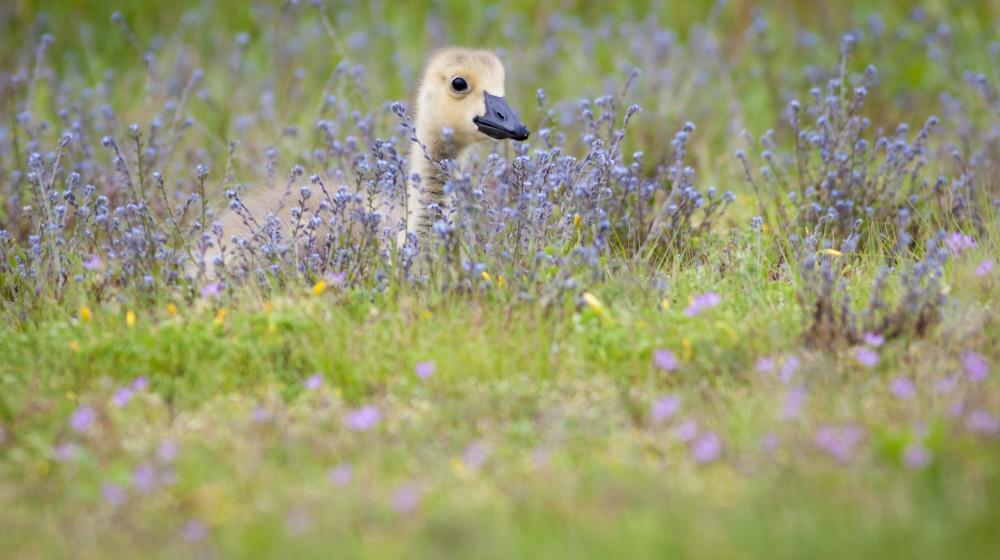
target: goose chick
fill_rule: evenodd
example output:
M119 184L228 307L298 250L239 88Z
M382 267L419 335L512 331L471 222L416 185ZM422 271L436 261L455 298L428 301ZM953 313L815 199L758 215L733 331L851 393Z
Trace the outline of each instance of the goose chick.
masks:
M452 47L437 51L426 64L416 95L414 125L417 142L411 142L408 160L408 176L406 206L406 230L400 232L397 245L401 247L410 231L422 241L437 218L430 208L436 205L443 208L445 200L444 186L446 180L436 165L444 159L462 161L472 147L481 142L492 139L526 140L530 132L507 103L505 96L505 68L499 58L491 51Z
M405 213L405 229L398 233L397 247L403 247L410 232L421 242L426 239L432 225L441 216L430 209L445 207L445 177L437 165L444 160L462 161L472 147L490 139L526 140L530 132L507 103L505 96L505 68L499 58L491 51L451 47L434 52L426 64L416 92L413 124L416 140L409 143ZM326 224L311 232L296 226L315 214L321 203L317 192L303 202L296 193L287 193L283 188L270 188L249 195L240 200L239 211L228 210L220 216L223 241L233 236L259 242L276 236L295 245L306 236L322 240L326 235ZM224 266L239 265L250 271L254 265L252 252L229 250L223 256ZM404 217L400 208L386 199L379 204L393 227ZM205 273L210 278L214 277L215 262L220 255L219 247L210 247L206 254ZM301 208L301 220L293 216L293 208ZM188 272L197 273L197 265L191 262Z

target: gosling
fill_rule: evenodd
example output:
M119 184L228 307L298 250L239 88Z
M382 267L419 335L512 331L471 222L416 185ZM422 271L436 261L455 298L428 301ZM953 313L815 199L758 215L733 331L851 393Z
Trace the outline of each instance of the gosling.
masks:
M445 183L447 179L439 163L450 160L463 164L472 148L484 141L510 139L523 142L531 134L509 105L505 96L505 66L494 53L484 50L451 47L436 51L427 61L416 91L413 124L415 141L411 141L408 149L405 212L386 212L393 227L405 219L405 228L399 231L396 242L397 249L402 248L411 233L421 245L426 243L432 224L441 217L433 210L446 207ZM293 209L285 198L298 198L282 189L272 188L243 197L240 211L226 211L220 218L224 240L234 236L252 239L262 224L276 224L282 238L311 235L316 239L325 239L326 231L322 226L310 234L293 214ZM224 266L236 264L251 266L244 251L231 250L225 253ZM302 217L314 214L323 202L315 193L302 204ZM206 275L214 277L214 260L220 253L219 247L210 247L206 254ZM389 201L381 201L379 206L393 208Z

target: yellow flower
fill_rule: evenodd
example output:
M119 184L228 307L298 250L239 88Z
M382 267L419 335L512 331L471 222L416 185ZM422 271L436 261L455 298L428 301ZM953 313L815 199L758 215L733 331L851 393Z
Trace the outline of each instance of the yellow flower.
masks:
M264 311L266 314L270 314L273 310L274 307L272 302L268 301L264 303Z
M490 282L490 275L485 271L482 272L482 277L486 282Z
M670 303L668 299L667 298L663 298L661 302L661 308L664 310L669 310L670 308Z
M175 304L171 302L167 302L166 309L169 315L173 316L177 315L178 310Z
M76 352L80 350L80 344L75 340L69 342L69 347L72 351Z
M765 234L769 233L770 227L769 229L768 225L765 223L761 225L762 229L762 232Z
M647 327L647 323L644 321L639 321L636 326L637 326L638 329L642 330L646 328Z
M269 322L268 327L268 332L272 334L276 333L277 332L277 328L275 323L271 322Z
M469 475L470 471L465 463L462 458L457 456L453 456L449 461L449 464L454 473L459 476L464 477Z
M312 291L315 295L321 294L325 289L327 284L324 280L320 280L313 286Z
M584 292L581 297L582 297L589 307L591 307L595 312L599 314L603 312L603 306L600 300L596 296L589 292Z
M92 314L90 309L86 306L81 306L79 313L80 319L85 322L89 322L92 318Z
M227 314L227 310L223 308L219 309L213 322L217 325L222 325L224 321Z
M137 317L135 312L129 309L126 314L126 324L130 327L134 327L137 323Z
M824 249L820 252L828 256L835 257L840 257L844 255L840 252L836 250L832 249Z
M575 212L574 217L574 226L578 228L580 227L581 222L581 218L579 214Z
M685 338L681 340L682 342L683 353L682 354L684 361L690 362L693 353L692 344L689 339Z
M498 284L500 287L504 287L505 286L505 282L503 277L502 276L498 276Z
M428 319L432 317L432 312L428 310L427 309L424 313L424 317Z

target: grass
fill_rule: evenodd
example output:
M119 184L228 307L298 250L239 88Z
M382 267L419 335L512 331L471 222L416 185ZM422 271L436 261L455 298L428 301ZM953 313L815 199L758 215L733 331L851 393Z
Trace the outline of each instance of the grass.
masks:
M962 84L962 71L997 72L985 45L999 16L994 6L933 4L918 18L905 3L889 3L878 16L888 32L877 39L867 3L780 3L755 12L745 1L715 8L694 3L649 14L641 3L622 3L607 12L581 5L453 11L450 3L387 9L259 3L238 11L222 4L27 2L0 9L0 78L30 78L41 33L55 35L32 93L11 85L0 98L0 190L11 199L0 208L2 271L0 280L0 549L10 558L202 557L265 558L664 558L989 558L999 556L998 373L976 376L965 361L971 351L996 370L998 272L981 270L996 252L995 110ZM329 166L315 157L314 119L337 119L338 139L357 133L347 117L316 109L329 93L339 96L338 109L371 112L376 137L399 135L386 101L404 97L427 47L445 41L501 45L507 50L509 97L534 132L543 122L568 135L564 151L581 159L589 152L575 113L579 99L618 91L633 65L643 71L627 101L641 104L621 153L644 150L643 178L661 173L675 132L689 119L698 123L687 148L699 182L735 192L736 202L707 235L689 239L693 258L627 258L611 248L600 254L598 272L567 260L539 272L487 252L465 293L445 288L442 276L411 283L297 275L263 285L225 285L213 296L199 279L168 282L165 264L147 288L81 264L118 238L68 242L67 271L25 282L15 266L29 256L37 220L17 211L32 195L9 180L34 151L53 151L62 129L57 110L76 101L114 107L116 117L86 130L116 135L135 170L123 123L195 119L164 160L154 160L178 201L197 188L195 164L212 168L205 191L213 208L233 183L267 183L267 149L278 149L277 183L298 163L309 173ZM927 177L975 175L974 221L944 205L916 211L915 247L899 249L900 221L874 224L860 249L837 255L803 251L771 214L760 231L749 225L761 206L733 153L771 128L789 151L786 105L809 94L811 70L835 77L840 37L850 29L864 29L848 69L880 68L865 108L875 127L909 121L914 130L932 113L943 120L927 151ZM946 295L938 319L922 336L908 329L875 348L878 364L867 367L844 337L809 338L816 299L801 272L807 256L833 265L835 297L850 296L854 312L867 301L880 268L891 266L890 288L876 303L891 306L908 292L896 281L956 230L971 233L977 243L928 273L928 284ZM109 156L88 147L71 146L67 165L127 202ZM154 80L109 14L118 9L143 50L156 51ZM675 31L668 56L645 56L653 37L668 25ZM533 240L527 247L567 256L584 233L567 241ZM239 71L227 69L239 31L249 34ZM340 60L367 67L355 78L329 74ZM691 302L710 291L721 296L718 304L691 314ZM959 100L964 113L948 114L941 93ZM907 327L916 313L902 304L899 321ZM664 413L664 397L679 398L679 410ZM32 112L31 128L16 125L20 111ZM532 106L538 87L546 89L547 105ZM203 69L203 81L187 89L194 68ZM960 167L949 156L956 146L969 164ZM678 367L657 366L668 350ZM803 32L815 35L816 47L803 47ZM418 364L431 362L433 372L418 377ZM515 148L497 148L506 163ZM163 109L185 99L182 112ZM41 120L57 123L31 134Z

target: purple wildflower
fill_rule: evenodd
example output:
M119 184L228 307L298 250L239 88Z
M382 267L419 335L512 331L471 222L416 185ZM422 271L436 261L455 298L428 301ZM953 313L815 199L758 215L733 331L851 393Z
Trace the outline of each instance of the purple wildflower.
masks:
M413 510L419 505L421 494L419 488L412 484L404 484L397 487L393 492L390 502L390 506L398 513L405 513Z
M863 336L863 343L871 347L876 348L880 347L884 344L885 340L884 336L874 333L866 332Z
M272 415L270 411L263 407L259 405L255 405L251 411L251 418L253 422L258 423L269 423L272 419Z
M323 377L320 373L316 373L305 380L304 384L306 389L310 390L314 390L318 389L322 386L324 381Z
M777 447L779 443L778 437L772 432L766 434L759 439L760 444L762 449L765 453L770 453L774 451Z
M221 293L221 289L219 284L215 282L207 284L203 286L200 292L200 297L205 298L217 296Z
M698 434L697 423L693 420L688 420L679 425L675 430L675 437L680 441L685 443L694 439Z
M334 486L343 486L352 481L354 473L353 467L350 464L342 463L330 469L326 473L326 477L330 484Z
M717 306L721 301L721 296L711 291L693 297L690 304L683 312L684 316L691 317L696 316L705 310Z
M72 429L77 432L83 432L87 431L96 419L96 412L89 406L81 406L70 415L69 422Z
M83 268L88 271L93 270L101 266L102 261L96 254L88 259L84 260L82 264Z
M970 381L979 382L985 380L989 373L989 365L984 356L976 352L968 351L961 353L960 357L967 377Z
M136 391L143 391L147 389L149 384L149 379L145 376L140 376L133 380L131 385L132 389Z
M697 462L703 465L710 463L717 459L721 452L721 441L717 434L712 430L700 436L692 445L691 450L692 455Z
M679 397L673 395L669 395L661 398L654 402L652 408L651 413L652 419L655 424L661 424L672 416L679 410L681 402Z
M985 410L981 409L977 409L969 413L965 421L965 426L972 431L984 435L996 435L1000 430L1000 420L996 416Z
M143 463L133 468L132 479L132 485L139 491L145 493L149 492L155 489L157 484L157 474L153 466L148 463Z
M948 416L952 418L956 418L962 415L964 411L964 401L960 400L957 400L948 407Z
M157 451L157 459L162 464L168 464L173 462L177 457L179 455L180 449L179 445L175 441L168 439L164 439L159 445Z
M852 449L864 438L864 432L862 428L848 425L838 429L832 426L823 426L818 429L815 436L815 443L820 449L825 451L838 462L846 462L851 456Z
M953 375L948 375L938 380L935 384L935 391L941 395L945 395L954 390L957 385L957 376Z
M789 383L800 365L800 360L797 356L791 355L785 359L780 368L779 377L782 383L787 384Z
M960 255L968 249L976 247L977 245L976 241L969 235L962 234L961 232L952 232L945 240L945 244L954 255Z
M675 371L680 366L673 352L666 349L656 349L654 352L654 363L657 368L666 371Z
M418 378L425 379L432 375L436 369L436 365L434 361L426 361L422 362L418 362L415 367L415 374Z
M754 368L756 372L761 373L766 373L774 371L775 365L775 361L773 357L767 356L758 359L755 364Z
M122 386L117 389L111 398L113 404L119 408L124 408L129 403L133 396L133 392L131 388L127 386Z
M869 368L873 368L879 363L880 357L878 352L869 348L861 347L856 350L855 359L862 365Z
M792 388L787 392L784 400L783 411L783 419L787 421L797 418L801 414L801 410L807 393L804 387L800 385Z
M975 270L975 274L979 277L984 277L988 276L992 273L995 263L993 259L986 259L979 264Z
M54 459L58 462L68 462L77 458L81 450L77 444L73 442L65 442L58 445L54 450Z
M475 441L468 445L462 454L462 460L465 466L471 469L475 469L481 467L485 462L488 456L488 449L486 445L479 441Z
M367 405L361 408L353 410L348 412L345 418L345 424L348 429L355 431L365 431L376 425L381 419L381 414L378 408L373 405Z
M925 446L919 443L910 443L905 449L903 455L903 461L906 466L914 470L918 470L923 468L930 464L931 460L931 455Z
M127 492L124 487L115 483L105 482L102 483L100 491L103 498L106 502L114 506L120 506L125 504L128 500Z
M201 522L195 519L190 519L181 526L180 535L183 540L190 542L198 542L204 540L208 534L208 528Z
M346 273L341 272L339 273L333 273L329 274L330 284L333 285L338 285L343 283L346 279Z
M896 376L889 381L888 386L889 391L895 396L903 400L909 400L915 397L917 393L916 385L910 378L902 376Z

